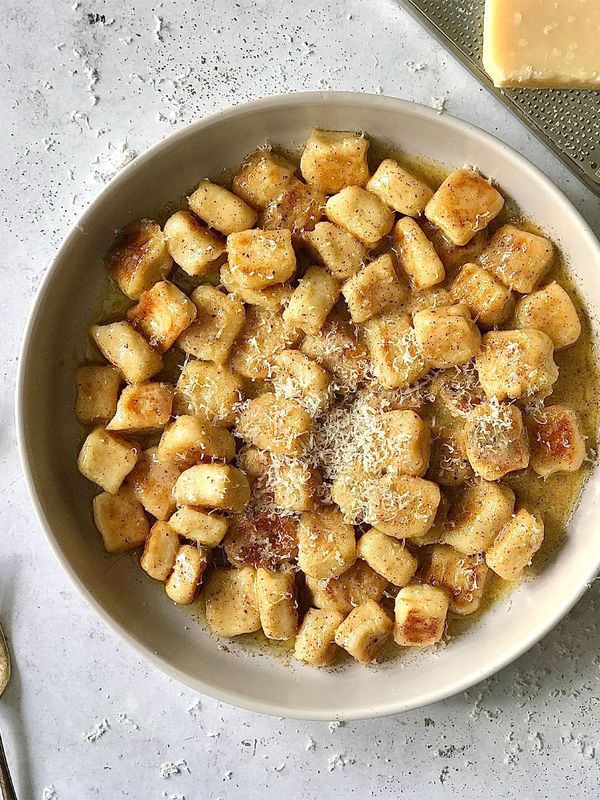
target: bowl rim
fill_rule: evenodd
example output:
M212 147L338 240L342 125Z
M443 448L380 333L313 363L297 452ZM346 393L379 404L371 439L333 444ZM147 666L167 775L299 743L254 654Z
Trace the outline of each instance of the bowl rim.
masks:
M600 264L600 245L591 228L573 204L543 172L517 151L487 131L445 112L441 115L433 108L396 97L362 92L340 91L303 91L280 94L241 103L209 114L171 133L147 149L117 173L101 190L72 224L47 266L28 313L19 352L15 397L16 437L21 466L28 494L38 522L54 554L75 587L99 618L141 657L165 674L192 689L220 701L248 711L286 718L327 721L333 718L331 714L256 700L237 689L217 690L208 682L188 675L139 641L97 601L63 553L45 516L33 477L27 445L27 426L23 403L32 335L43 306L47 289L59 266L65 253L100 203L139 170L145 169L155 155L176 145L179 140L192 134L199 134L216 122L222 122L263 110L301 104L326 104L331 101L392 110L431 120L436 119L442 128L447 127L483 142L516 164L526 178L528 174L540 181L556 203L579 221L581 235L596 252ZM481 668L467 670L459 680L426 691L408 700L400 698L374 706L348 710L347 714L338 714L337 718L347 720L370 719L424 707L465 691L504 668L530 649L558 624L584 594L600 568L600 552L597 560L591 562L566 600L552 612L538 629L508 651L504 656Z

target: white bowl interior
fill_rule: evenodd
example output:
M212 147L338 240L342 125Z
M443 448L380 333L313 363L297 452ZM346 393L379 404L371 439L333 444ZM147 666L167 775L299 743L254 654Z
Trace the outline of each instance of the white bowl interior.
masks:
M520 654L538 639L571 607L595 573L600 559L600 531L596 510L600 486L597 471L590 480L558 559L552 559L539 577L526 583L443 649L407 655L372 670L350 664L332 673L285 662L257 648L227 642L227 652L191 616L169 602L160 587L144 575L130 558L105 555L90 515L91 486L77 473L75 461L82 434L73 418L73 369L85 351L86 329L97 312L107 279L100 262L117 229L130 220L154 214L168 203L190 191L201 178L238 164L247 153L267 141L287 147L301 145L313 126L340 129L364 129L372 138L452 166L475 165L498 181L500 189L512 197L527 215L540 223L563 250L586 301L596 332L600 295L600 257L597 242L569 203L537 170L492 137L445 115L397 99L353 94L331 93L286 96L243 106L192 125L153 148L122 172L90 207L65 242L49 271L30 321L29 336L24 346L19 395L20 435L24 463L43 526L61 560L90 603L114 628L155 664L192 687L233 704L272 714L319 719L368 717L422 705L468 687Z

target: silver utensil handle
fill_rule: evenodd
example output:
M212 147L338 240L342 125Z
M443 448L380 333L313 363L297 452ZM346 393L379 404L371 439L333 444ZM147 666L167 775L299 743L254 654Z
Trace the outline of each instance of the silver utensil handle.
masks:
M2 796L2 800L17 800L17 796L14 787L10 774L1 736L0 737L0 789Z

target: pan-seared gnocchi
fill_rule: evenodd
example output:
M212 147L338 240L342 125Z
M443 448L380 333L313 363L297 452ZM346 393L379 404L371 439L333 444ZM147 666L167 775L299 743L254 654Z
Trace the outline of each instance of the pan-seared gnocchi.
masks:
M263 145L249 153L227 186L206 177L165 217L129 223L118 235L105 260L112 285L129 300L126 313L94 321L89 331L95 354L75 371L75 415L86 430L77 461L79 472L98 488L91 511L106 552L116 554L138 549L141 569L179 606L202 600L207 628L217 637L236 637L262 631L263 641L284 642L307 667L328 667L341 657L369 665L407 647L434 647L457 622L485 608L504 584L521 578L547 538L562 532L586 476L588 440L594 445L597 390L579 392L576 381L584 371L598 387L584 313L551 241L518 216L489 177L467 167L444 173L396 158L375 159L365 132L313 130L298 160Z

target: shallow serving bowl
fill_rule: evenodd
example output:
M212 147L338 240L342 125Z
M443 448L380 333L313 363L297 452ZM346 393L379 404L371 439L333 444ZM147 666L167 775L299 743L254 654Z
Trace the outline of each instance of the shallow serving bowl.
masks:
M600 328L600 248L595 237L569 201L531 163L490 135L445 114L440 116L431 109L393 98L349 93L308 93L281 96L242 105L199 121L165 139L129 165L99 195L66 238L49 268L30 316L22 352L17 395L18 436L25 474L38 517L55 553L81 593L107 624L153 664L192 688L238 706L275 715L317 719L373 717L425 705L471 686L519 656L554 626L582 594L600 566L600 521L597 514L600 472L595 468L572 520L558 558L550 559L541 575L519 586L508 601L499 602L462 634L442 648L407 654L369 670L352 663L335 671L321 671L279 658L257 646L227 641L224 649L191 615L170 603L160 588L135 565L134 558L106 555L90 516L91 487L75 468L81 433L72 413L74 398L73 369L86 350L86 329L97 314L108 281L101 260L117 229L133 219L156 214L171 201L185 195L205 176L218 177L222 170L237 165L247 153L266 142L286 148L302 145L312 127L365 130L376 141L456 167L471 163L495 178L501 190L557 242L583 295L596 335Z

